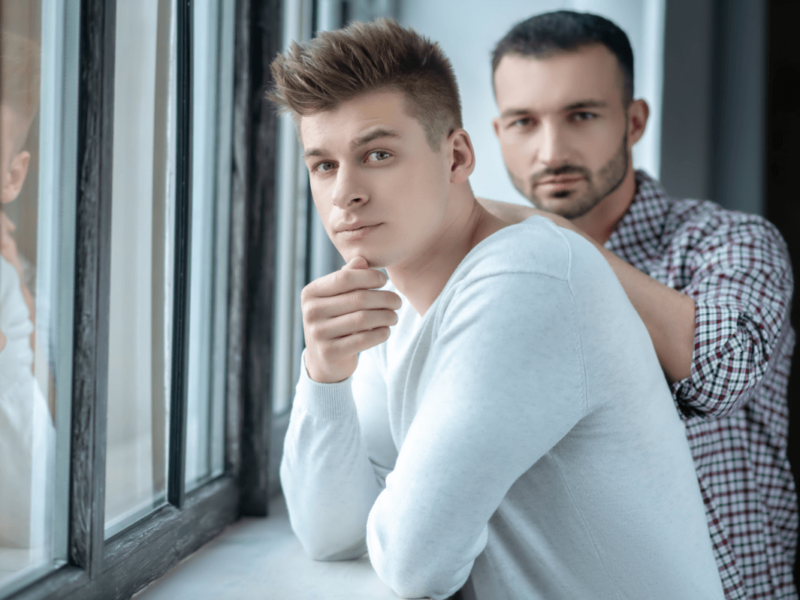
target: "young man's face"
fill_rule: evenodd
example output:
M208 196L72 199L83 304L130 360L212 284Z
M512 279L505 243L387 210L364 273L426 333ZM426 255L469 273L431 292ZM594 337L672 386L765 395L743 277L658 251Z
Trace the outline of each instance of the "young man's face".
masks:
M313 198L327 233L346 262L356 256L363 256L371 267L392 267L416 260L433 244L446 222L450 173L445 151L434 152L428 143L421 123L407 113L403 94L395 91L378 91L358 96L329 111L301 117L300 130Z
M628 133L628 115L623 102L620 71L616 57L603 45L592 45L573 51L560 53L544 58L523 57L512 53L503 57L494 76L495 92L500 114L493 123L508 171L516 188L537 207L570 218L577 218L587 213L620 185L628 171L630 147L642 133L632 140Z
M19 195L27 173L30 157L29 152L18 150L24 142L28 129L28 122L17 114L15 110L3 102L0 106L0 202L5 203L11 202Z

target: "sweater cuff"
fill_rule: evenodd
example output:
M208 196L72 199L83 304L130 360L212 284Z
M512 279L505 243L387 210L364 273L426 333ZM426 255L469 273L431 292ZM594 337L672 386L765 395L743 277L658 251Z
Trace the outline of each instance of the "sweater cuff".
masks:
M319 383L314 381L309 377L305 364L305 350L302 356L302 364L300 378L297 386L295 404L303 408L311 416L330 420L343 418L355 412L356 408L351 387L352 376L345 380L337 383Z

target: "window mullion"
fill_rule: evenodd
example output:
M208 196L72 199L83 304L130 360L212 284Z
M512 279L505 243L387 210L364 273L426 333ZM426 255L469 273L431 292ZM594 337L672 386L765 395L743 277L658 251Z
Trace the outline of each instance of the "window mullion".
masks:
M237 3L237 24L234 144L233 217L232 236L244 233L245 239L246 266L243 283L245 287L243 333L244 337L243 392L241 419L241 510L243 515L265 516L268 510L272 378L273 344L273 306L275 295L276 268L277 204L275 190L277 139L277 121L275 113L263 92L270 83L269 64L281 47L282 29L282 3L275 0L264 2L241 0Z
M82 0L80 20L81 38L80 48L78 179L76 205L75 311L71 449L72 482L70 500L69 556L72 563L95 577L103 570L106 436L111 232L114 77L116 0Z
M191 270L191 218L192 114L192 0L178 0L176 13L177 33L177 57L176 166L174 302L172 372L171 387L168 476L168 501L179 509L183 506L185 498L187 387L189 336L189 278Z

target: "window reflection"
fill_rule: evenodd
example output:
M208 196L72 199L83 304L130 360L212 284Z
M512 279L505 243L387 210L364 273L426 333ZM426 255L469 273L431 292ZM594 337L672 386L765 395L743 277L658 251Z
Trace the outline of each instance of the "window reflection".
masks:
M0 38L0 232L0 581L3 585L53 560L53 520L56 428L55 355L57 271L56 258L58 206L56 197L39 198L39 110L42 79L41 15L39 3L2 3ZM44 143L50 141L49 132L43 132ZM53 93L48 80L47 93Z

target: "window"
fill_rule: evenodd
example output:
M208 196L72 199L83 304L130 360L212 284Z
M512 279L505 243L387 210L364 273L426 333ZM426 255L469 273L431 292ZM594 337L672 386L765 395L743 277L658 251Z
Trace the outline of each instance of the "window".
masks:
M265 97L270 61L288 39L307 39L316 31L396 12L393 0L255 2L251 0L55 0L26 2L0 1L2 68L0 76L0 201L0 599L35 600L56 596L75 600L129 598L243 515L266 516L303 345L297 297L305 282L342 266L313 209L292 124L279 121Z
M19 587L66 559L65 504L68 479L56 476L56 450L63 452L69 442L69 363L69 348L62 342L71 338L71 318L63 318L60 308L69 310L71 286L70 250L62 251L72 240L67 225L74 220L69 198L57 185L69 143L58 124L67 125L61 106L76 106L60 83L59 44L64 39L52 35L55 24L52 14L43 14L38 3L3 3L2 18L0 85L0 203L0 405L0 585L11 589Z
M280 47L280 3L173 0L57 0L22 2L1 2L2 66L0 84L1 182L0 235L0 598L129 598L242 515L267 514L272 345L277 226L275 201L276 119L263 94L270 59Z

